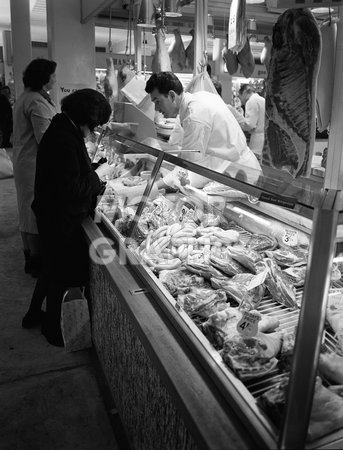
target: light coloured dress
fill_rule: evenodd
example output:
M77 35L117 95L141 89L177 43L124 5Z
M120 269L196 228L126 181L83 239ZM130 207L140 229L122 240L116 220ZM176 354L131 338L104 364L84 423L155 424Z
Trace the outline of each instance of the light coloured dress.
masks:
M34 196L34 187L36 164L38 145L56 112L56 108L45 91L36 92L29 90L25 90L19 97L15 104L13 116L14 129L13 132L13 162L15 183L17 192L17 197L19 217L19 228L21 232L34 234L38 234L36 219L31 207Z

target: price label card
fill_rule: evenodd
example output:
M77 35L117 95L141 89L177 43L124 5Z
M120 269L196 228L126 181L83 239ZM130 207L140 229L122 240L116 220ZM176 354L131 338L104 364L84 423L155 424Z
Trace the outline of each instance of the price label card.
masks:
M264 270L252 278L247 288L248 291L251 290L260 285L263 284L269 271L267 268L266 270Z
M298 232L295 230L285 229L282 240L284 244L288 245L289 246L297 246L298 244Z
M252 337L256 335L258 331L258 323L261 319L260 315L252 312L244 311L243 310L242 317L237 324L237 331L241 334L247 337Z

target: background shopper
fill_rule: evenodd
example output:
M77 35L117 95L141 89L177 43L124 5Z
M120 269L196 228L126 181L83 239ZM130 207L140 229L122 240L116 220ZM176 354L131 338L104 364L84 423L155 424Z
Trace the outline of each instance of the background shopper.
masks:
M0 148L12 147L11 141L11 137L13 129L13 116L12 107L10 102L11 94L10 88L7 86L2 86L0 89Z
M96 205L97 196L103 192L104 184L100 178L108 174L113 170L108 163L101 164L94 172L86 149L85 138L96 126L105 124L109 119L112 110L105 97L100 93L91 89L82 89L71 94L63 99L61 103L62 112L54 117L39 146L37 160L34 195L32 207L37 219L37 223L42 245L44 265L38 279L29 310L23 320L23 327L28 328L37 325L42 321L42 332L50 343L57 346L64 346L60 326L61 305L64 293L68 288L86 285L88 280L88 247L82 233L82 221L93 212ZM43 321L41 305L47 293L46 314Z
M264 142L265 109L265 98L256 93L252 85L246 84L242 84L239 90L239 97L242 103L245 107L245 111L244 120L238 120L243 130L250 133L249 147L259 159L262 153Z
M25 271L35 276L38 275L40 265L39 248L39 240L36 219L31 209L34 191L34 183L38 146L56 111L55 105L50 98L49 93L55 83L56 62L44 59L34 59L26 68L23 75L24 91L17 100L14 108L13 155L13 163L19 215L19 228L22 237L25 259Z

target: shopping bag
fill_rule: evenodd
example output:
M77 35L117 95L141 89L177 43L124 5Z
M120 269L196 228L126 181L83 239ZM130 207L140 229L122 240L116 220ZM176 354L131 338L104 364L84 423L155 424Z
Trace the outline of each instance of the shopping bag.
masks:
M218 95L216 88L215 88L211 79L209 76L207 71L204 71L194 76L185 89L185 92L194 93L201 91L206 91Z
M5 149L4 148L0 148L0 179L8 178L13 177L13 166L12 162Z
M65 348L67 352L72 352L92 347L91 333L89 309L88 308L88 302L80 288L70 288L65 294L62 301L61 318L61 329Z

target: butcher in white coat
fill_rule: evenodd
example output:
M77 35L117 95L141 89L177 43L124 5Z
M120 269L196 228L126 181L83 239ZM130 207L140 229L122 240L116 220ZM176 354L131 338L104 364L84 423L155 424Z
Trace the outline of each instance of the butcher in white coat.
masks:
M183 132L181 148L198 150L200 153L182 153L183 158L218 172L227 173L234 178L242 170L247 181L252 183L258 179L261 169L257 159L247 145L245 137L239 125L220 96L208 92L184 93L182 84L172 72L161 72L153 74L147 82L145 90L149 93L156 110L162 112L165 117L170 118L179 116L180 122ZM195 187L203 187L209 180L189 172L190 183Z
M243 130L250 133L250 138L249 147L256 155L260 156L262 153L264 142L265 109L265 99L255 92L254 88L248 84L243 84L240 88L239 95L242 105L245 105L245 115L238 120Z

